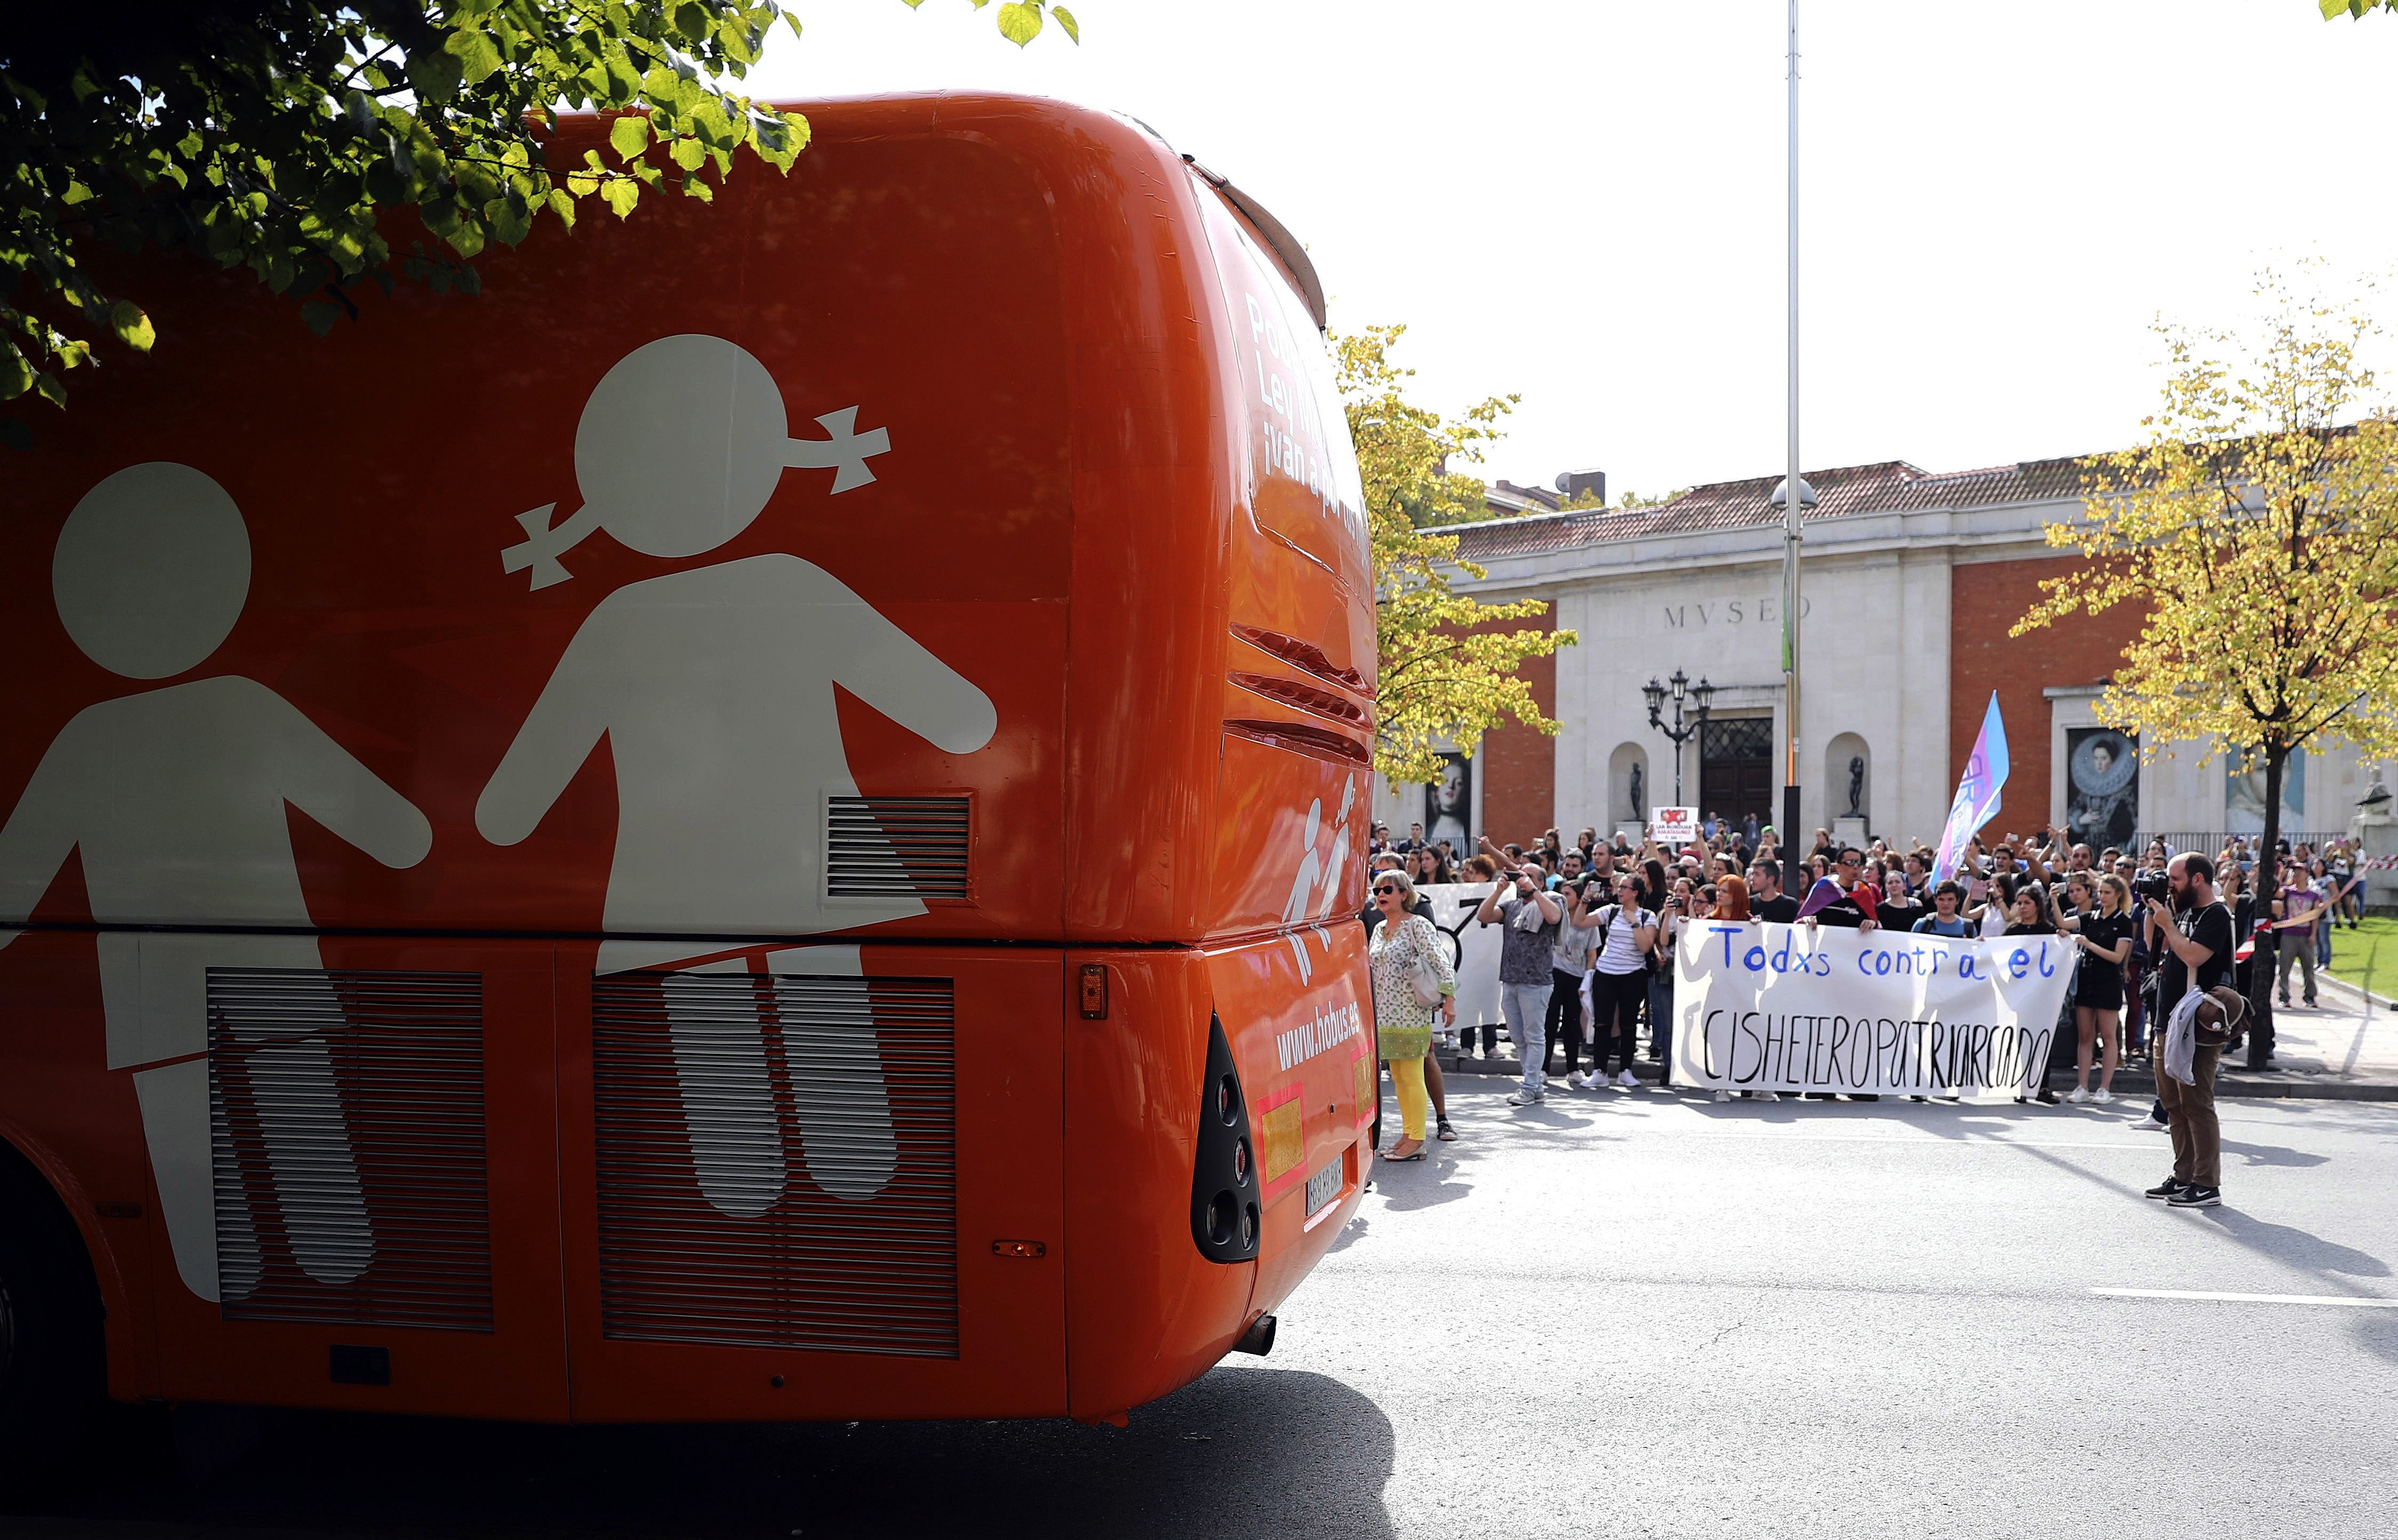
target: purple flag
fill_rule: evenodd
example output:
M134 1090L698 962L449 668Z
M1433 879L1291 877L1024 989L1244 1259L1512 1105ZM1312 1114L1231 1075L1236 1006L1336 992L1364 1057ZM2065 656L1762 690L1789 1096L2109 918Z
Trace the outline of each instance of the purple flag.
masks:
M1937 853L1932 876L1934 883L1951 878L1960 867L1967 843L2001 809L2001 790L2009 773L2009 752L1997 693L1995 690L1957 791Z

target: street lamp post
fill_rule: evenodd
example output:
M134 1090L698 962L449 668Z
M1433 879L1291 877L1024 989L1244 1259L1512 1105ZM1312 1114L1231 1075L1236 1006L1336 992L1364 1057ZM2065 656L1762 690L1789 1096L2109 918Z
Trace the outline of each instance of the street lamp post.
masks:
M1663 719L1662 710L1668 693L1668 684L1661 684L1653 677L1642 690L1647 699L1650 725L1664 733L1675 745L1675 806L1685 806L1683 792L1683 745L1697 734L1709 716L1714 688L1704 676L1692 687L1684 673L1677 668L1669 680L1675 719L1669 728ZM1684 709L1686 694L1696 712L1685 724Z
M1798 208L1798 0L1788 0L1787 258L1787 373L1786 476L1774 497L1784 515L1784 662L1786 688L1786 759L1783 814L1785 841L1795 840L1799 826L1800 698L1799 652L1801 609L1799 575L1801 510L1816 501L1799 473Z

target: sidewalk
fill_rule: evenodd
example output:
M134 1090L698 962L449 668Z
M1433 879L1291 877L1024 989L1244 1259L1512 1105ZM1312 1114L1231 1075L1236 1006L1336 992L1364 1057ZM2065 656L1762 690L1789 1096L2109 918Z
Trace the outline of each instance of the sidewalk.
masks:
M2272 1069L2254 1073L2237 1062L2227 1062L2217 1073L2217 1095L2234 1097L2398 1101L2398 1008L2377 997L2369 1007L2361 991L2321 974L2320 1008L2275 1009L2276 1049ZM1447 1050L1435 1050L1445 1074L1522 1076L1513 1047L1502 1042L1499 1059L1463 1058ZM2145 1098L2154 1095L2154 1078L2144 1058L2118 1072L2112 1087L2119 1096ZM1643 1081L1654 1083L1661 1078L1661 1066L1644 1060L1634 1070ZM2074 1083L2070 1068L2056 1072L2051 1084L2061 1092Z

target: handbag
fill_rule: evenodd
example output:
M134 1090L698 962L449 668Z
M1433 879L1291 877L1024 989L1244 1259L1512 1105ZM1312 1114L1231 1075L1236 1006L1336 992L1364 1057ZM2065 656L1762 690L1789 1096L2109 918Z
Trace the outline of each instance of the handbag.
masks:
M1417 1004L1425 1009L1436 1009L1443 998L1442 980L1429 952L1418 938L1418 955L1409 972L1410 988Z

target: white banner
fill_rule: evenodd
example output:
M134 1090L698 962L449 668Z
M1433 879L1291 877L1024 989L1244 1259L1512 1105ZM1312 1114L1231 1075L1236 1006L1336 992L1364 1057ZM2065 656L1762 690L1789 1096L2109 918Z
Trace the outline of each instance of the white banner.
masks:
M1458 1025L1501 1024L1499 970L1502 927L1479 925L1471 917L1496 883L1421 885L1417 893L1431 899L1434 923L1451 944L1450 956L1458 975Z
M1678 949L1674 1035L1677 1081L1707 1089L2010 1097L2037 1088L2073 973L2074 951L2055 936L1949 940L1920 934L1758 923L1702 922L1686 931Z

